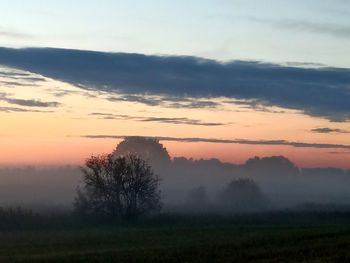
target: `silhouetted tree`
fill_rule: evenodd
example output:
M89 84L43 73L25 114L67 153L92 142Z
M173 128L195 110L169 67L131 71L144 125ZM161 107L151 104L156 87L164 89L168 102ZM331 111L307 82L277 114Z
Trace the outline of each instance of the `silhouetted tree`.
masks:
M141 137L126 137L123 141L119 143L115 149L112 154L115 156L124 156L130 154L138 155L142 159L147 161L157 173L163 173L170 163L170 157L165 147L160 143L158 139L153 138Z
M299 175L299 170L297 166L292 162L288 159L282 156L272 156L270 157L262 157L264 158L255 157L248 160L247 161L244 166L245 171L247 172L249 176L265 176L263 175L272 176L278 176L276 177L282 176L286 177L287 176L295 176Z
M258 210L262 208L266 205L266 200L259 186L251 179L247 179L237 179L228 184L219 195L219 200L221 205L225 208L230 210L243 211L251 211Z
M117 157L110 155L93 156L86 160L83 179L84 184L82 189L78 191L74 205L77 212L86 216L91 215L100 217L116 219L135 220L141 216L144 216L159 210L161 206L160 199L160 191L158 190L159 180L150 167L147 162L135 155L131 154L124 156Z

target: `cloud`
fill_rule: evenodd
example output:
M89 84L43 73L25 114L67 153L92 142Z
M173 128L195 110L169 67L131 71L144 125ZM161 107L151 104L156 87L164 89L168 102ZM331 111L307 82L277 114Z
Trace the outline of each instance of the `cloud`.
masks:
M0 84L4 84L3 85L12 87L21 86L25 87L26 86L39 86L38 84L41 82L45 82L46 80L45 78L38 76L25 72L20 72L12 69L6 68L1 68L0 66L0 78L4 78L6 80L0 80Z
M36 107L56 107L60 105L60 103L56 102L45 102L38 100L29 99L25 99L9 98L7 93L0 93L0 101L4 101L10 104L19 105L19 106Z
M39 82L45 82L46 80L46 79L38 77L11 77L11 78L23 81L30 82L34 82L32 83Z
M244 109L252 109L256 111L271 113L275 113L280 114L287 112L283 110L275 110L268 108L264 106L256 100L226 100L228 101L224 101L224 103L237 105Z
M0 27L0 37L3 37L15 39L24 39L33 38L33 36L28 34L22 33L11 31L5 30Z
M15 74L8 72L0 72L0 77L4 77L16 80L24 81L29 82L45 82L46 80L45 78L37 77L31 77L30 74L25 74L21 75Z
M186 118L174 118L154 117L147 117L149 118L144 118L140 121L147 122L158 122L162 123L181 124L191 125L210 126L219 126L226 125L226 123L214 122L203 122L199 120L192 119Z
M350 133L350 131L348 131L341 129L330 128L326 127L321 127L323 128L317 128L311 129L311 132L318 133Z
M200 108L201 109L205 108L210 109L217 108L222 105L220 103L208 100L194 100L190 101L178 102L173 102L168 105L168 107L175 108L183 108L196 109Z
M350 69L332 68L323 67L319 68L303 68L255 62L234 61L225 63L196 57L172 56L151 56L138 54L114 53L44 48L16 49L0 48L0 64L36 73L48 77L68 82L83 88L101 90L113 93L117 92L129 95L135 94L187 98L204 98L223 97L242 100L253 101L262 106L275 106L299 110L309 115L321 117L340 122L350 120ZM143 100L128 96L127 99L149 104L157 105L158 101Z
M97 116L103 119L107 119L126 120L132 120L144 122L155 122L159 123L176 124L192 125L205 126L220 126L229 124L231 123L210 122L206 122L194 119L192 119L184 117L177 117L179 118L173 117L143 117L127 115L118 114L102 113L95 112L90 114L92 116Z
M122 102L121 101L134 102L141 103L150 106L158 106L163 104L163 102L162 100L158 98L154 98L147 96L143 96L132 94L128 95L127 93L127 95L117 96L119 97L113 96L111 96L106 99L110 101Z
M285 63L287 66L298 67L310 67L315 68L326 67L326 65L321 63L304 62L287 62Z
M4 101L10 104L19 105L19 106L36 107L56 107L60 105L60 103L56 102L44 102L39 100L31 99L24 99L12 98L8 97L12 94L1 92L0 93L0 101Z
M296 30L297 31L302 31L321 34L325 34L340 38L350 38L350 26L347 24L340 25L342 24L326 23L319 23L311 21L300 20L286 19L275 20L271 19L254 17L244 17L247 19L254 22L266 24L284 29Z
M40 110L28 109L13 107L0 107L0 112L10 113L19 112L27 112L44 113L51 113L54 111L44 111Z
M214 143L235 144L258 145L281 146L288 146L300 148L308 148L331 149L350 149L350 145L340 144L315 143L300 142L296 142L283 140L259 140L237 139L226 139L204 138L186 138L154 136L155 137L147 137L150 138L155 138L161 141L166 141L189 142L201 142ZM80 137L94 139L123 139L127 137L141 137L139 136L131 136L97 135L84 135Z
M56 107L60 105L60 103L56 102L43 102L38 100L14 99L6 98L8 99L3 99L8 103L22 106L33 107Z
M83 96L87 98L95 98L99 96L91 92L83 90L76 90L64 89L60 87L55 87L53 88L46 88L45 90L50 94L56 97L57 98L59 98L72 95L78 95Z
M13 87L19 86L20 87L34 86L38 86L38 85L31 83L27 83L16 81L0 81L0 86L1 84L12 88Z
M0 71L0 77L6 77L15 78L22 77L26 77L31 75L30 73L18 72L1 71ZM8 70L7 68L6 70Z
M117 96L108 96L107 100L115 102L135 102L147 105L148 106L159 106L171 108L187 108L191 109L202 108L200 109L207 108L216 108L222 105L221 104L210 100L190 98L186 97L164 96L136 95L138 94L124 94Z

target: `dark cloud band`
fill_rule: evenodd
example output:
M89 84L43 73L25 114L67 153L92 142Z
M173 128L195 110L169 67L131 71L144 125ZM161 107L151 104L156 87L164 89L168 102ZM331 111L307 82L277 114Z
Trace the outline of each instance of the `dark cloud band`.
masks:
M113 53L43 48L20 49L0 48L0 64L40 74L52 78L68 82L81 87L103 90L112 92L116 91L126 94L149 94L179 97L196 97L201 98L226 97L244 100L253 100L260 105L267 106L278 106L286 108L301 110L307 114L326 118L333 121L350 121L350 94L349 90L350 76L350 70L337 68L305 68L285 66L256 62L235 61L226 63L194 57L172 56L150 56L138 54ZM153 103L147 101L143 103Z
M0 112L11 113L19 112L24 113L30 112L35 113L51 113L54 111L46 111L31 109L27 109L15 107L0 107Z
M333 128L323 127L321 128L317 128L311 129L311 132L316 133L325 133L323 134L330 133L350 133L350 131L345 130L343 129Z
M331 149L350 149L350 145L338 144L314 143L299 142L295 142L283 140L258 140L236 139L224 139L202 138L189 138L167 137L147 137L150 138L155 138L164 141L190 142L201 142L214 143L235 144L258 145L281 146L288 146L302 148L310 148ZM127 137L140 137L138 136L125 136L103 135L84 135L80 137L94 139L123 139Z
M61 104L57 102L44 102L39 100L27 99L9 98L7 93L0 93L0 101L4 101L10 104L29 107L57 107Z
M151 117L135 116L118 114L102 113L95 112L90 114L92 116L97 116L97 117L102 119L117 120L131 120L145 122L153 122L171 124L196 125L199 126L220 126L229 124L231 123L211 122L205 122L200 120L187 118L185 117Z

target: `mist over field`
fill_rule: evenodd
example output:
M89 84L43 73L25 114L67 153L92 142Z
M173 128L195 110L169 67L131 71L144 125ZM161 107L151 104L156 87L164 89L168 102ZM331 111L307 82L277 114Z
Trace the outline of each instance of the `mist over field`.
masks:
M163 208L166 212L201 213L232 213L269 211L283 209L291 209L342 210L350 208L350 170L335 168L299 168L284 156L261 157L253 157L242 164L224 163L217 159L204 159L196 160L183 157L176 157L172 159L152 158L163 154L154 152L150 162L154 167L155 172L160 176L160 189L162 193ZM38 212L64 212L71 211L77 188L82 185L83 174L81 166L9 166L0 168L0 207L21 207L31 209ZM242 205L238 210L224 208L220 199L220 194L231 182L242 179L250 179L260 188L261 196L264 200L264 205L257 205L249 201L249 196L241 195L236 197ZM138 147L142 148L142 141Z

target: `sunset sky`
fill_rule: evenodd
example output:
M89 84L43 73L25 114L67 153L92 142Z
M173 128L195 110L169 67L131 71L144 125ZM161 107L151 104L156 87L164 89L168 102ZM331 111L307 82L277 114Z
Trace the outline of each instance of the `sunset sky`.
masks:
M167 1L156 0L144 1L79 1L0 0L0 165L80 164L91 154L111 152L123 136L158 136L171 155L198 158L217 158L226 162L242 163L252 156L284 155L301 167L334 167L350 168L350 55L350 2L342 0L307 0L293 1L279 0L253 1L235 0Z

